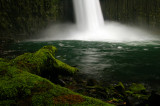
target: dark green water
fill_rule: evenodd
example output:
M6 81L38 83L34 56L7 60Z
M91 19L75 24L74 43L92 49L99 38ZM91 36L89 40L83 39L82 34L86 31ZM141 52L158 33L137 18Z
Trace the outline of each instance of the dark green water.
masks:
M7 48L3 55L3 56L7 56L9 58L13 58L18 55L22 54L25 52L34 52L39 49L45 45L53 45L57 47L58 49L56 56L58 59L69 64L69 65L78 67L81 71L79 73L84 75L85 77L89 78L93 78L100 81L106 82L113 83L121 81L125 83L135 82L144 83L150 85L154 87L160 86L160 43L159 41L145 42L141 42L119 43L115 43L99 42L77 41L50 41L48 42L23 42L14 44Z

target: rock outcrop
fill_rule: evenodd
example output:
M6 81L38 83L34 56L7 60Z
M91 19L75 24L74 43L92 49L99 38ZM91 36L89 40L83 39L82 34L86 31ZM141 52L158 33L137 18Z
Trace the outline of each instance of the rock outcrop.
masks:
M6 106L11 105L26 106L40 106L71 105L82 105L105 106L110 106L110 104L105 103L100 100L85 96L82 95L74 92L68 89L55 84L50 81L49 80L42 77L38 76L39 75L43 76L44 72L50 75L51 78L56 72L56 75L61 74L65 75L70 74L74 74L77 70L77 69L66 64L56 59L55 58L54 56L56 49L54 46L46 46L34 53L27 53L16 58L12 60L7 60L0 58L0 105Z

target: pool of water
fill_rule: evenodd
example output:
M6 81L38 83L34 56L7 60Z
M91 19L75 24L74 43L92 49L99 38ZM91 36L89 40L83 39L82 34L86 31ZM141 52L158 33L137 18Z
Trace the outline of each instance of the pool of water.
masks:
M4 51L3 56L7 57L8 58L13 58L17 56L26 52L34 52L36 51L45 45L53 45L58 48L58 52L56 54L56 58L72 66L75 66L80 70L79 73L82 74L88 78L93 78L100 81L113 83L118 82L120 81L125 83L136 82L147 84L155 87L156 86L160 86L160 41L140 42L117 43L101 42L77 41L56 41L40 42L36 41L38 42L22 42L13 44L6 48L6 51Z

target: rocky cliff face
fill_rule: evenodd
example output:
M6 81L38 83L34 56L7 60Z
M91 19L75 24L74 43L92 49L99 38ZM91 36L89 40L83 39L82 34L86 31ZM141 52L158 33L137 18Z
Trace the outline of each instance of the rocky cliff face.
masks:
M3 37L9 36L10 37L22 38L22 39L26 38L30 38L30 36L31 36L47 26L48 24L53 23L59 21L73 20L72 3L72 1L70 0L22 0L24 1L16 0L1 0L0 3L0 36Z
M137 25L144 26L151 29L160 28L160 0L100 0L101 2L103 12L104 16L105 19L108 20L118 21L124 23L134 24Z

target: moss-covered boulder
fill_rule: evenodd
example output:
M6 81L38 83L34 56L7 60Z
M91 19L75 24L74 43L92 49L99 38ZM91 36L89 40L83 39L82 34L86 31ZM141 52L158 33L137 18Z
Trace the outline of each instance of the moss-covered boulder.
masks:
M145 85L133 83L129 88L129 90L133 92L134 93L141 93L141 92L146 90L147 89L143 86Z
M41 49L34 53L26 53L17 57L11 61L13 65L15 65L20 69L25 69L29 72L33 74L39 75L43 77L47 78L51 80L53 80L53 78L57 78L58 75L70 75L74 74L77 70L77 69L66 64L58 60L53 56L55 56L55 52L57 51L56 47L52 46L45 46L41 48Z
M139 100L147 100L149 98L150 94L147 92L145 87L143 86L145 85L133 83L126 92L128 96L131 96Z
M16 66L3 60L4 59L0 59L0 105L3 106L10 106L14 105L23 106L44 106L67 105L71 106L73 105L77 106L79 105L83 105L88 106L86 105L99 106L110 106L110 104L108 104L99 100L81 95L70 90L66 88L61 87L61 86L53 84L53 83L46 79L41 77L34 74L29 73L27 68L22 69L22 67ZM39 52L42 51L47 47L43 47ZM35 55L37 52L36 53L31 55ZM24 63L23 65L26 67Z

